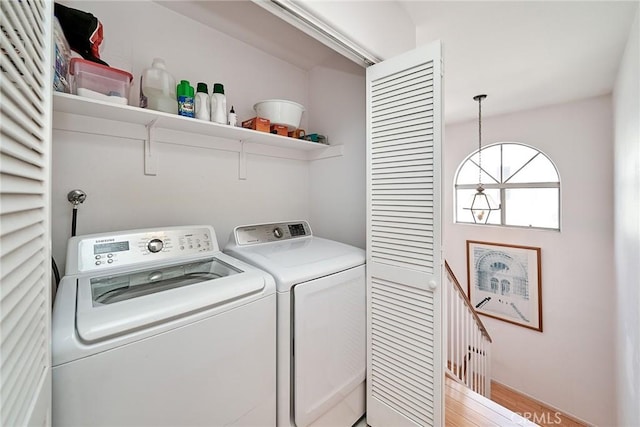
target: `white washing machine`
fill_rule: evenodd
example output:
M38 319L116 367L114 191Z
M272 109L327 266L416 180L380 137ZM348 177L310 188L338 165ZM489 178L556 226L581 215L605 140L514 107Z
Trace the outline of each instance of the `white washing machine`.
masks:
M243 260L268 272L275 278L277 290L277 422L278 427L296 427L319 426L344 427L351 426L365 413L366 332L365 252L358 248L313 236L308 223L303 221L243 226L235 228L224 251L236 258Z
M276 305L275 284L272 276L220 252L213 228L208 225L127 231L74 237L69 241L65 276L61 282L53 311L52 330L53 426L274 426L276 421Z

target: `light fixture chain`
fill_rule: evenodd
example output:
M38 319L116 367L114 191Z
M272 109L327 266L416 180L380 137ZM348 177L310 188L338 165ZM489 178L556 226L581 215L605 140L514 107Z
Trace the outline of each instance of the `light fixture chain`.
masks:
M481 181L482 172L481 159L482 155L481 150L481 128L482 124L481 117L481 106L482 98L478 98L479 106L479 138L478 136L479 144L478 156L479 166L479 180L478 180L480 187L482 184L482 179Z

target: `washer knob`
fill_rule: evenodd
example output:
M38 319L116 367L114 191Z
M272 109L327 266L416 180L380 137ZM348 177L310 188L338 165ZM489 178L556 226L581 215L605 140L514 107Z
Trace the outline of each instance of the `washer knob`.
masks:
M164 245L162 240L158 239L153 239L148 242L147 247L150 252L155 253L156 253L162 250Z
M281 228L279 227L277 227L273 229L273 235L277 238L279 239L283 237L283 232Z

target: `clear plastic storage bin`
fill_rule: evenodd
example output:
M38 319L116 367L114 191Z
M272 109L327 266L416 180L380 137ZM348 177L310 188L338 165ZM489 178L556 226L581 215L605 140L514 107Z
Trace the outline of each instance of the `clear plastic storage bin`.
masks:
M129 94L133 75L125 71L110 67L87 60L79 58L72 58L70 65L70 74L73 76L72 81L73 93L81 96L125 105L128 104Z

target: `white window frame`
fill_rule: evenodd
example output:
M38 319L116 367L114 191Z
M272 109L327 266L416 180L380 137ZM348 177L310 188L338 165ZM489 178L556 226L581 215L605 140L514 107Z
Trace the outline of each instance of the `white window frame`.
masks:
M541 150L533 146L519 142L509 141L490 144L481 148L483 153L488 149L496 146L500 146L501 154L501 171L503 162L502 153L502 146L507 145L517 145L529 148L537 152L534 156L510 176L512 177L529 164L532 160L540 155L547 159L554 168L558 177L558 182L536 182L514 183L503 182L497 183L481 183L485 190L499 189L500 195L500 200L494 201L500 204L500 224L491 223L479 225L546 230L557 231L561 231L562 218L561 199L561 182L559 170L551 158ZM530 189L533 188L558 188L558 227L527 226L513 225L506 224L506 213L508 206L506 199L506 190L511 189ZM458 202L464 203L464 200L460 201L458 196L459 190L476 189L478 183L468 184L458 184L458 179L460 172L467 162L471 162L477 167L477 163L471 159L477 155L479 150L475 150L464 159L459 165L454 176L454 204L453 208L454 218L454 222L458 224L477 224L471 221L460 221L458 218ZM483 172L490 176L490 174L483 168ZM499 181L503 181L502 176Z

